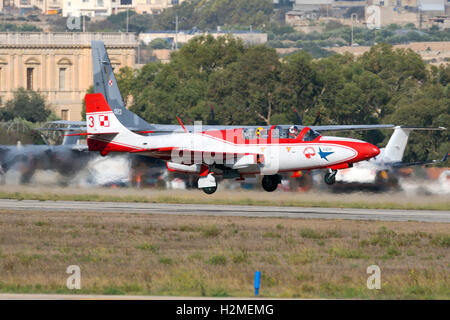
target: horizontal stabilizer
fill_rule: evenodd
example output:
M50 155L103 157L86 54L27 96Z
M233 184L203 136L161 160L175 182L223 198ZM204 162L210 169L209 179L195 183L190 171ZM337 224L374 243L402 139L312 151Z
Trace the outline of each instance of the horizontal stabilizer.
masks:
M414 130L431 131L438 131L436 130L442 131L447 129L444 127L420 127L400 126L402 129L407 130Z
M67 134L63 136L79 136L96 135L115 135L119 133L120 132L104 132L94 133L82 132L84 133Z
M85 126L85 122L83 121L78 121L60 120L57 120L48 122L46 123L50 124L59 124L64 125L81 126Z
M415 162L403 163L405 162L392 163L392 166L396 168L406 167L410 166L425 165L429 165L447 162L448 158L448 151L444 156L442 160L435 160L419 162Z
M84 127L70 128L38 128L35 130L46 131L60 131L64 132L75 131L86 131L87 127L85 125Z

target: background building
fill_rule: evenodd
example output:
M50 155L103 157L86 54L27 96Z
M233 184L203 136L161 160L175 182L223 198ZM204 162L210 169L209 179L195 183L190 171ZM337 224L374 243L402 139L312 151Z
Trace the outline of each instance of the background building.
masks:
M87 90L92 84L93 78L92 69L91 40L103 40L107 47L111 62L117 69L125 66L134 67L135 63L136 49L138 42L135 35L130 33L33 33L0 33L0 98L4 101L11 99L14 91L21 87L30 90L38 91L43 94L51 105L58 117L67 120L81 120L82 101Z
M106 16L111 15L113 11L113 7L117 8L118 4L120 0L62 0L63 4L62 9L62 15L65 17L70 16L74 17L78 17L82 15L91 17Z
M140 14L146 14L159 13L165 9L177 4L180 4L186 0L133 0L133 6L135 11Z
M380 26L386 26L392 24L404 25L412 23L420 28L428 28L435 24L442 29L448 28L450 24L449 18L450 10L450 0L345 0L295 0L292 10L286 13L285 20L287 24L295 27L304 29L316 21L325 21L329 19L339 19L342 24L349 24L350 17L356 15L356 23L362 25L366 23L366 11L369 6L378 6L380 14L379 22Z
M41 13L46 13L52 10L57 10L62 8L62 4L63 0L0 0L1 4L0 5L0 11L2 7L9 8L14 7L20 9L24 11L31 10L37 8L43 12Z
M28 10L39 9L42 13L47 14L60 10L63 16L75 16L86 15L91 17L108 16L112 14L116 14L126 10L133 10L141 14L146 14L159 13L163 10L174 5L181 3L186 0L97 0L0 0L0 11L3 7L12 8L18 8L24 12Z

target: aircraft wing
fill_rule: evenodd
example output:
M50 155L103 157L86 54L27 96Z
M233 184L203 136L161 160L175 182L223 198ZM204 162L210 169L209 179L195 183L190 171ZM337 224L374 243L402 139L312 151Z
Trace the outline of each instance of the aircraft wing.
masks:
M186 130L189 132L194 132L196 128L198 131L219 130L227 130L245 128L253 128L255 129L260 127L264 128L268 130L272 126L253 126L221 125L204 125L196 127L192 125L185 125ZM181 132L185 132L180 125L168 124L151 124L147 130L151 131L155 133L160 133Z
M448 158L448 151L444 156L442 160L435 160L419 162L408 162L410 163L401 162L391 163L392 167L397 168L412 166L421 165L429 165L447 162Z
M368 130L381 129L394 128L396 125L386 124L382 124L380 125L336 125L314 126L296 126L300 129L307 127L319 132L324 131L340 131L363 130ZM255 129L261 127L269 130L271 126L264 125L262 126L253 126L219 125L202 125L202 131L209 130L222 130L244 128L253 128ZM152 124L152 128L154 132L171 132L179 130L182 128L178 125L168 125ZM190 132L194 132L194 126L188 125L184 127ZM294 124L290 124L288 125L280 125L280 127L289 127Z
M345 131L366 130L383 129L394 128L396 125L386 124L379 125L336 125L314 126L297 126L300 130L305 127L308 127L316 131ZM260 126L254 125L249 126L225 125L201 125L201 131L214 130L227 130L243 128L247 128L254 129L262 127L267 130L271 128L271 126L264 125ZM164 124L152 124L146 129L152 132L157 133L184 132L180 125ZM194 126L190 125L186 125L185 127L188 132L194 132ZM281 125L278 127L289 127L294 124L290 124L288 125ZM128 128L133 131L137 131L140 129L136 128L132 129Z
M310 126L310 128L314 130L319 132L326 131L347 131L366 130L383 129L394 128L395 126L396 125L386 124L378 124L376 125L334 125L314 126Z
M388 124L376 124L374 125L334 125L312 126L307 127L319 132L326 131L345 131L368 130L383 129L394 128L396 125ZM179 124L148 124L148 126L142 127L131 127L127 126L128 130L138 133L160 133L185 132ZM59 121L53 121L48 124L67 125L70 127L48 127L38 128L38 130L59 131L86 131L86 123L83 121L69 121L61 120ZM255 129L261 127L267 130L271 128L271 126L263 125L237 126L239 125L203 125L199 127L201 131L216 130L229 130L243 128ZM190 125L186 125L185 127L188 132L194 132L196 126ZM278 127L289 127L294 124L287 124L285 125L281 125ZM307 126L297 126L300 130Z

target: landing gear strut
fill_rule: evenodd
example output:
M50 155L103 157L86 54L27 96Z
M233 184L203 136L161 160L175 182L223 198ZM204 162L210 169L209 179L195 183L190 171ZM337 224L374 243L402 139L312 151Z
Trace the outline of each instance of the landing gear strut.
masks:
M265 175L262 180L262 186L264 190L268 192L272 192L276 190L278 186L278 185L281 181L281 176L277 174L273 175Z
M337 170L331 170L331 169L325 174L324 179L325 183L329 185L330 185L334 184L336 180L336 176Z

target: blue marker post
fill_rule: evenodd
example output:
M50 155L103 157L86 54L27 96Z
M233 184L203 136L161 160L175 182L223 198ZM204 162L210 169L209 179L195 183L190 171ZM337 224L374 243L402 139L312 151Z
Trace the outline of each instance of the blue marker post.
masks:
M261 273L260 271L256 271L255 274L254 286L255 290L255 296L258 296L259 295L260 281L261 277Z

